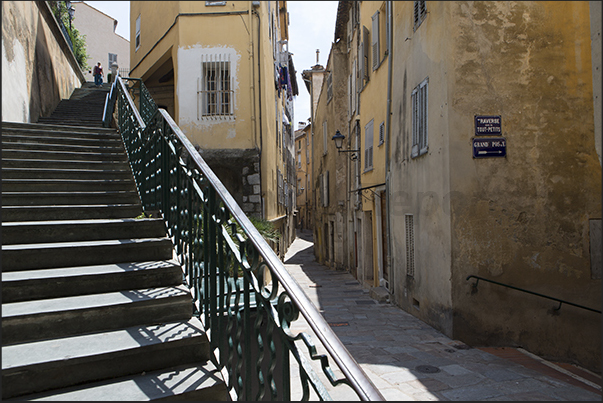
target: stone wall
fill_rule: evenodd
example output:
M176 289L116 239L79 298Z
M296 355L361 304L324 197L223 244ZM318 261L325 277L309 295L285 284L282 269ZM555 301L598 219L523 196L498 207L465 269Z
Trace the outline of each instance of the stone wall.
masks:
M2 121L34 123L42 116L49 116L61 100L69 98L74 89L80 87L85 80L76 60L59 27L46 1L2 1Z

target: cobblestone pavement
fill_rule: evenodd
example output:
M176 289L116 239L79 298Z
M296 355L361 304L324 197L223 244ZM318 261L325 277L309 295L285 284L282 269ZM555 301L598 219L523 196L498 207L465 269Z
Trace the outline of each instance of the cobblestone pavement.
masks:
M298 236L285 255L285 267L323 315L342 342L386 400L401 401L434 401L601 401L601 378L595 374L587 373L592 381L557 371L534 358L511 349L520 356L526 356L527 360L504 358L494 349L473 348L446 336L405 311L388 303L379 303L369 297L369 291L362 288L349 272L331 270L315 261L311 231L298 231ZM345 385L334 388L327 383L326 388L334 400L358 400L354 392ZM301 316L292 328L294 332L305 331L318 340ZM322 372L318 363L312 362L316 372ZM293 388L292 401L299 391ZM316 341L319 353L325 353ZM336 368L335 373L341 377L341 372Z

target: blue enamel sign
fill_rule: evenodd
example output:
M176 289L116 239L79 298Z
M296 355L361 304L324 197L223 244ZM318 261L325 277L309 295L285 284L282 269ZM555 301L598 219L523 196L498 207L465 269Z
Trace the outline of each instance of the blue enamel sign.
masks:
M473 148L473 158L498 157L506 157L506 139L501 137L495 138L472 138Z
M474 116L475 122L475 136L486 135L484 136L500 135L502 134L501 125L501 116Z

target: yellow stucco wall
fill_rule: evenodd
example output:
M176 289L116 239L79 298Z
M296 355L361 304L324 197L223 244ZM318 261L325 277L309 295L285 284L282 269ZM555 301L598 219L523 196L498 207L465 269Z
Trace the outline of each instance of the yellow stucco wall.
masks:
M193 144L204 150L238 149L243 150L255 149L260 152L261 192L264 208L264 217L270 220L286 213L277 200L277 169L284 173L283 150L276 139L282 139L281 126L284 104L283 96L277 98L274 81L273 44L275 39L269 29L271 17L275 23L276 40L281 39L283 28L278 23L286 17L286 2L261 2L258 7L252 6L251 2L228 2L223 6L206 6L204 2L133 2L131 6L131 63L133 67L132 76L147 79L165 63L171 61L174 68L174 119ZM202 57L229 57L234 94L234 115L226 117L200 117L197 92L201 75ZM135 38L136 20L141 15L141 42L139 50L135 50ZM281 19L282 9L285 14ZM258 13L259 18L251 10Z

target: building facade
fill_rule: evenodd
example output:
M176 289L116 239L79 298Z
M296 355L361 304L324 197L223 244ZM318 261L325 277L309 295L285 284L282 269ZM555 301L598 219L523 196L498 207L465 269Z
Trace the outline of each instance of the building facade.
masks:
M296 227L302 230L311 230L313 227L312 205L311 190L312 183L311 160L310 156L311 146L310 142L311 134L311 123L299 122L299 128L295 132L295 147L297 184L296 189L296 206L297 210L296 215L297 219L296 223Z
M357 151L358 160L338 156L347 163L347 192L357 199L343 207L351 236L341 242L356 259L340 262L366 287L386 293L389 300L453 338L474 346L520 346L547 359L574 363L601 373L601 168L600 111L593 110L600 100L600 30L600 16L592 13L598 7L588 2L340 2L332 50L327 71L333 73L332 90L348 89L327 108L329 85L322 85L314 123L315 187L320 190L320 176L337 170L337 163L328 161L332 149L324 147L320 129L325 120L334 125L345 107L344 149ZM315 238L319 261L337 261L335 231L319 219L328 213L317 204ZM340 195L339 180L329 182L330 195ZM341 53L348 70L332 64ZM336 78L337 71L348 76L344 83ZM335 134L336 128L329 124L325 132Z
M294 237L295 179L293 98L298 92L292 56L288 49L288 14L285 1L245 2L196 2L176 1L172 2L132 2L130 14L131 38L131 76L141 78L159 106L167 110L247 214L272 221L282 234L277 250L282 257Z
M84 72L86 80L90 82L95 80L92 74L92 69L100 60L105 76L103 80L106 84L112 63L116 63L122 72L129 71L130 63L130 42L115 32L118 21L82 1L78 2L71 2L75 10L75 16L72 23L85 38L86 44L86 51L89 57L88 61L89 69Z

